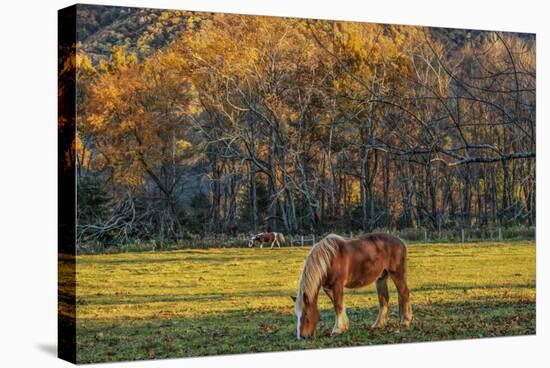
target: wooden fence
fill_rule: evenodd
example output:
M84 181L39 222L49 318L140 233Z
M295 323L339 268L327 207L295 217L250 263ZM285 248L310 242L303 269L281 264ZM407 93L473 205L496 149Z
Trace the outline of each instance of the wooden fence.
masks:
M493 228L477 228L435 231L421 228L396 231L389 231L385 229L375 230L378 232L386 232L398 236L407 242L456 242L461 243L475 241L500 241L518 239L534 239L536 232L535 227L526 227L508 228L497 227ZM193 239L186 241L192 247L242 247L247 246L252 234L241 234L234 236L220 234L201 238ZM286 243L281 246L299 247L310 246L314 244L328 234L289 234L285 235ZM340 235L352 238L362 233L350 231L348 232L334 232Z
M385 229L378 229L377 232L387 232L399 237L408 243L424 243L435 242L462 243L474 241L500 241L522 239L535 239L536 233L535 227L496 227L490 228L448 230L435 231L421 228L396 231L389 231ZM188 248L214 248L247 247L252 234L239 234L234 236L222 234L213 234L203 237L197 237L176 242L161 242L152 240L127 244L77 244L77 253L95 253L129 251L166 250ZM301 247L310 247L328 234L285 234L286 242L280 246ZM360 232L333 231L342 236L352 238L361 234Z

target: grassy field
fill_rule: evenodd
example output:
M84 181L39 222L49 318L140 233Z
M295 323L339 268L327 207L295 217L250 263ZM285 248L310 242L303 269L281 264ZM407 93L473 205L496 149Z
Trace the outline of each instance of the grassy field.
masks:
M80 363L93 362L303 349L515 335L535 333L535 245L532 240L506 243L409 245L409 282L415 319L412 328L399 330L395 287L390 281L390 317L388 326L382 331L371 330L377 311L377 299L374 285L358 290L347 290L345 299L350 319L350 332L333 338L329 334L334 322L330 301L324 294L320 297L321 325L316 338L304 341L296 341L294 307L290 296L294 295L308 248L253 249L243 248L168 251L77 256L77 333L78 359Z

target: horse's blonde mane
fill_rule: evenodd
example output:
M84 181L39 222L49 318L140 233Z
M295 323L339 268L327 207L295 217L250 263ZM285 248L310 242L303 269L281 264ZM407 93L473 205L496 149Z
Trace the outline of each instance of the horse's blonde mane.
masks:
M312 296L317 293L325 276L326 276L337 247L335 240L343 240L341 236L334 234L330 234L313 246L307 258L306 258L296 298L296 306L297 312L303 310L304 304L303 295Z

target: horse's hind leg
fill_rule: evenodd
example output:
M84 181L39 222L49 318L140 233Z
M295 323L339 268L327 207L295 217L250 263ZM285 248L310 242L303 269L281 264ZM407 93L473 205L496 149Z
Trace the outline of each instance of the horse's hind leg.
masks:
M343 293L344 289L343 286L336 286L330 289L323 289L329 297L333 303L335 311L336 317L335 324L331 334L337 334L345 332L349 329L349 320L347 316L345 307L343 299Z
M376 287L378 296L379 304L379 313L377 318L375 322L372 326L372 328L383 328L386 322L388 313L389 293L387 283L388 274L385 270L380 277L376 281Z
M400 322L402 326L407 327L411 324L413 317L412 309L409 298L409 290L406 279L404 271L400 272L389 273L396 286L398 292L399 302L399 306Z

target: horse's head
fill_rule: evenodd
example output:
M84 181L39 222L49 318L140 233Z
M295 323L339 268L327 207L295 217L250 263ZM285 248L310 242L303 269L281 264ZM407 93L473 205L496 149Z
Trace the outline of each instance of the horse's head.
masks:
M315 332L320 319L320 314L317 308L317 299L323 281L326 277L336 251L336 246L332 237L328 236L313 246L306 259L300 280L297 294L295 299L295 310L297 321L297 330L296 334L298 339L311 337Z
M249 244L248 245L249 247L253 247L257 241L261 241L261 237L263 236L263 233L261 233L254 236L249 240Z
M295 309L297 321L297 339L302 339L311 337L316 331L320 318L320 314L317 307L317 299L309 297L304 293L302 291L302 295L292 299L295 301Z

